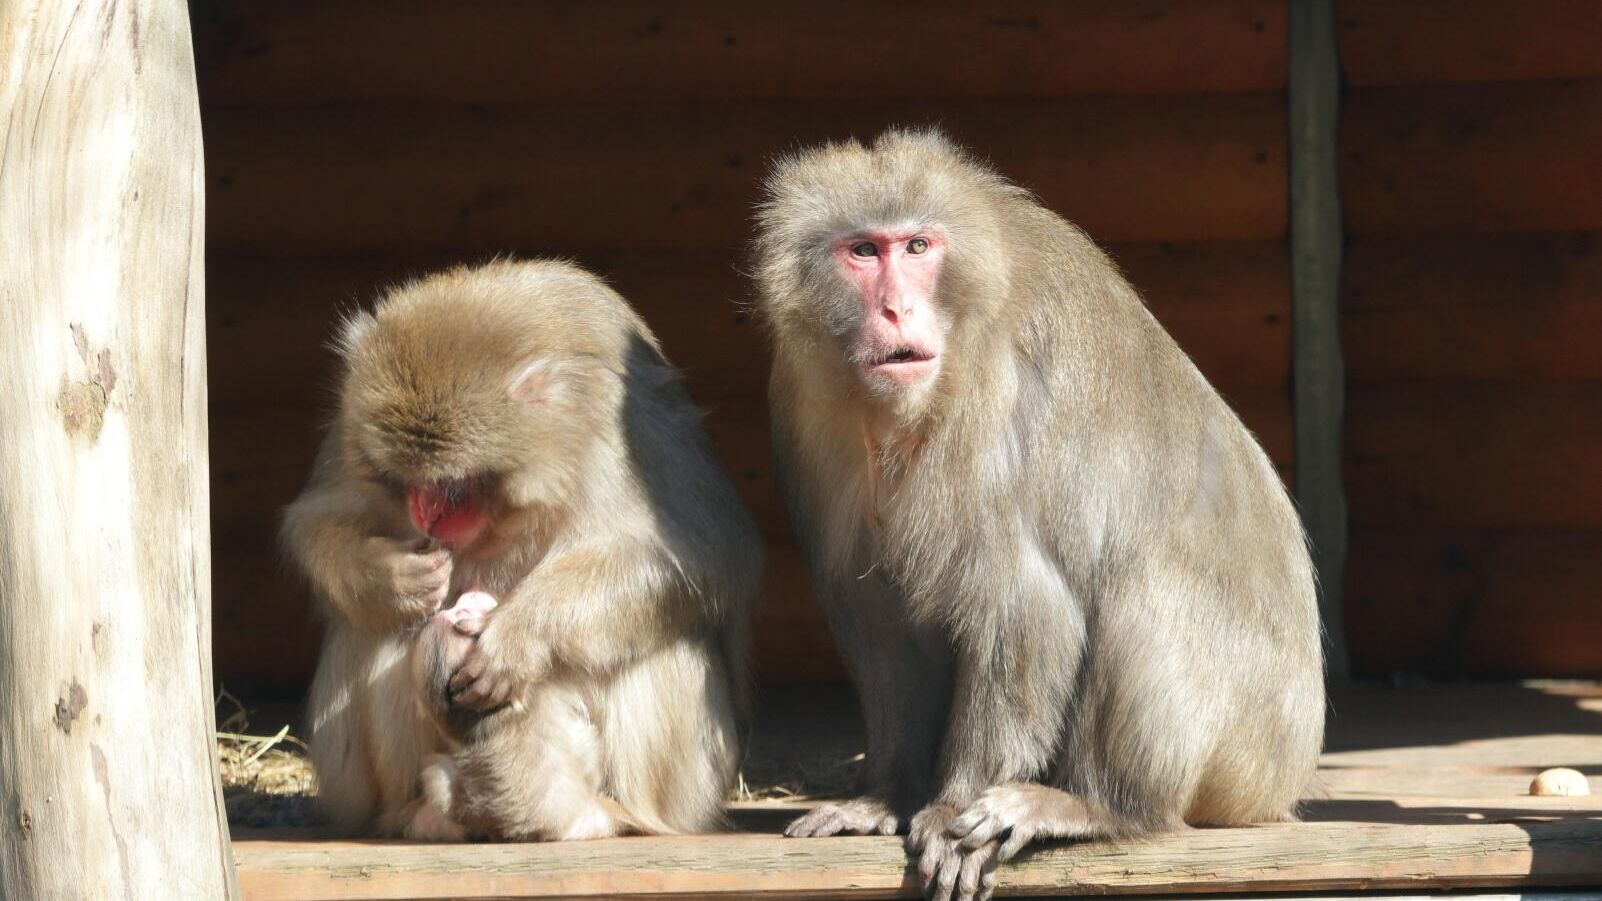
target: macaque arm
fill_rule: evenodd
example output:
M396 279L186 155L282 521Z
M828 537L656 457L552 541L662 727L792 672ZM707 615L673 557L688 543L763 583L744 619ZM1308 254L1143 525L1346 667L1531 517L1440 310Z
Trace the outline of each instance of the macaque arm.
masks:
M385 508L395 506L379 486L344 473L338 461L338 427L331 429L319 453L310 484L285 512L281 528L283 545L332 612L363 631L389 631L427 615L426 603L411 603L396 594L397 585L413 588L418 599L434 593L449 578L449 556L444 553L406 554L400 539L383 536L384 525L401 514Z
M1009 574L982 599L975 597L964 612L968 622L958 632L957 668L951 713L941 753L938 801L961 809L986 789L1005 782L1040 779L1045 774L1057 750L1084 640L1083 619L1060 573L1035 546L1032 535L1017 541L993 541L985 559L969 565L972 572Z
M593 673L606 672L694 628L704 614L689 584L664 551L651 546L630 543L572 548L543 562L491 618L486 631L497 644L542 645L554 663ZM513 667L539 669L539 661L528 661L527 667Z

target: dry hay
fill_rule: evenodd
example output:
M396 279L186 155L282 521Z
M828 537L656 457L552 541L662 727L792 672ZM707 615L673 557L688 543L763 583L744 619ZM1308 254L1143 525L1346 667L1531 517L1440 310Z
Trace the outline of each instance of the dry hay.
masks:
M226 811L230 826L275 827L311 825L320 822L311 805L316 793L316 779L303 742L290 734L287 726L272 735L251 735L246 707L224 689L219 694L219 703L229 703L236 709L219 723L217 750Z
M285 727L271 734L251 734L247 707L225 690L219 692L219 704L232 709L225 717L220 710L217 749L229 826L272 828L318 825L323 822L313 806L317 782L303 742ZM850 795L861 766L860 743L832 735L796 734L796 720L780 714L766 717L770 728L761 731L751 742L737 782L729 797L730 802L799 802Z

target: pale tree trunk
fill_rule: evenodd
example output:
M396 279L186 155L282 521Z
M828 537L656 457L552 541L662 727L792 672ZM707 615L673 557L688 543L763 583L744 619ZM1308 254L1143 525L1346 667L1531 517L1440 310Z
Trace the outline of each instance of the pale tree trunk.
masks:
M181 0L0 0L0 806L0 899L205 899L237 896L215 757L210 655L210 551L202 256L203 192L199 113L186 7Z

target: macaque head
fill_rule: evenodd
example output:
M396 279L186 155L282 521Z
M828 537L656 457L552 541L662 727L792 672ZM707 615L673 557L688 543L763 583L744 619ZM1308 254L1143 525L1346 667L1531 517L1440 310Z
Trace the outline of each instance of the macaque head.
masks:
M475 548L496 523L536 506L560 504L593 437L601 405L594 397L598 348L587 348L584 326L563 319L584 308L584 291L607 290L594 278L563 264L501 264L448 271L392 290L372 311L349 319L338 346L348 364L341 397L341 438L348 465L401 493L415 529L455 550Z
M972 163L944 137L934 132L890 131L868 147L855 143L831 144L781 160L767 182L768 198L759 212L758 271L767 315L782 344L817 347L845 367L864 393L905 410L919 408L937 389L952 357L970 352L968 339L979 332L1006 294L1006 247L993 220L994 195L1018 190Z
M493 597L481 591L468 591L461 594L452 606L436 613L424 623L412 647L410 665L420 704L425 716L434 721L447 736L459 737L474 718L471 713L451 706L448 683L474 646L477 634L482 630L484 618L498 605Z

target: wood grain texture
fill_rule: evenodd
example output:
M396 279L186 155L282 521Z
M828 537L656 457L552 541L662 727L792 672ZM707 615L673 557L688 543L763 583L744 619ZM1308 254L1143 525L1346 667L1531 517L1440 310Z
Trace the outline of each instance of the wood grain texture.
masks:
M1247 829L1200 829L1128 841L1041 846L1000 870L1001 896L1142 895L1272 896L1293 892L1409 891L1528 892L1595 883L1602 858L1602 796L1534 799L1526 794L1530 776L1549 765L1573 766L1595 779L1602 774L1602 685L1580 682L1431 684L1403 679L1392 683L1340 683L1332 689L1328 751L1320 758L1321 797L1304 804L1304 822ZM333 840L314 829L239 832L235 846L250 897L260 899L506 897L882 898L916 896L898 838L780 839L776 831L815 800L731 803L737 835L660 839L638 838L553 845L451 846ZM766 758L791 748L812 761L848 759L862 747L861 721L846 690L827 688L767 692L755 743Z
M207 104L273 104L405 102L496 104L668 103L755 99L906 99L936 97L1048 97L1078 94L1277 91L1284 80L1284 4L1273 0L1208 0L973 3L939 0L912 7L831 0L804 4L754 4L730 0L634 0L594 3L481 1L449 3L360 1L338 3L206 4L196 6L204 95Z
M1285 234L1284 111L1278 94L1031 100L810 103L776 101L730 104L470 108L419 106L211 109L206 116L212 193L209 241L218 251L315 255L370 252L534 253L639 250L715 250L737 260L750 236L750 214L765 163L773 155L828 138L871 137L890 124L939 123L1100 241L1276 239Z
M791 839L768 835L734 835L712 839L696 837L626 838L563 845L453 846L359 843L243 841L234 846L247 898L253 901L319 901L323 899L570 898L615 896L781 898L911 898L919 896L899 837ZM1034 849L998 871L998 895L1119 894L1123 895L1324 890L1403 890L1594 884L1602 875L1602 826L1587 817L1535 822L1435 826L1355 822L1284 824L1245 829L1191 830L1141 842L1101 843Z
M1408 528L1373 524L1354 530L1346 614L1354 649L1354 666L1363 673L1414 672L1443 677L1500 677L1536 675L1593 676L1602 672L1602 605L1598 605L1597 561L1602 559L1602 529Z
M1596 148L1602 145L1602 79L1425 87L1355 89L1347 93L1340 124L1342 197L1348 232L1360 236L1411 236L1448 232L1485 233L1602 230L1602 166L1596 165Z
M186 6L173 0L135 4L15 2L0 6L0 110L0 331L8 337L0 361L0 599L0 898L237 898L213 741L206 383L200 128Z
M1602 333L1602 232L1552 234L1448 236L1355 241L1349 249L1342 286L1342 328L1349 376L1356 382L1431 381L1593 382L1602 380L1602 355L1595 344Z
M1551 0L1513 5L1501 0L1342 0L1338 5L1342 70L1348 83L1356 86L1504 81L1602 76L1602 6L1591 0Z
M1352 522L1357 526L1602 528L1602 480L1583 477L1602 457L1602 392L1588 382L1546 383L1432 383L1354 384L1350 393L1346 443L1346 477Z

